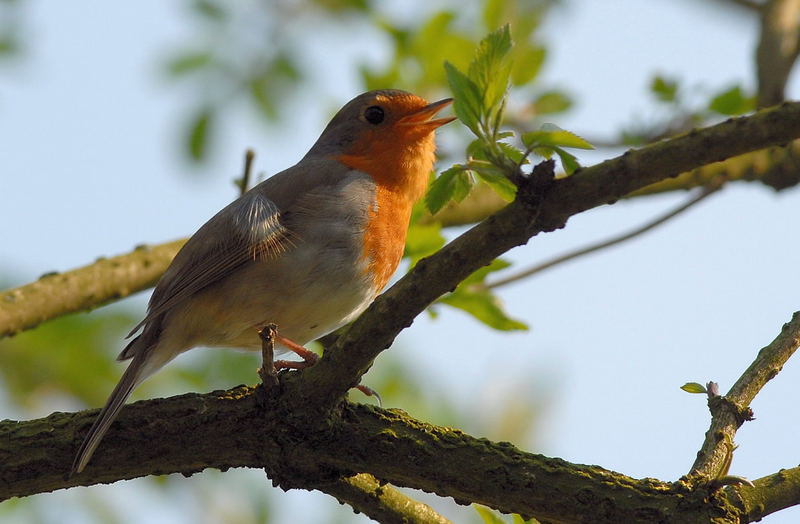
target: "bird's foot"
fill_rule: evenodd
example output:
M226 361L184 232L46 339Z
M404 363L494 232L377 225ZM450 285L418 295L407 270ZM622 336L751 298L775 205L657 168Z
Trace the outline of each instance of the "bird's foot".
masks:
M274 367L276 371L284 369L304 369L313 365L319 360L319 356L315 353L296 343L279 335L276 338L278 342L302 358L302 361L296 361L278 360L274 362Z
M287 338L277 335L276 340L284 346L302 358L304 360L298 361L278 360L274 362L274 368L276 372L285 369L293 369L298 370L307 368L313 366L319 360L319 356L315 353L296 343ZM379 394L373 389L367 386L359 384L353 388L357 389L368 396L373 396L378 400L379 406L382 406L382 400Z
M352 389L357 389L363 393L368 396L374 396L377 400L380 408L382 406L382 401L381 397L378 392L371 388L371 387L359 384Z

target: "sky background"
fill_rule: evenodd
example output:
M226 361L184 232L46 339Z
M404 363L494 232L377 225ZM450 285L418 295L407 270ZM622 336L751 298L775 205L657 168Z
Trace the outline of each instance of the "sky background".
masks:
M632 476L674 480L688 472L710 421L704 397L679 390L684 382L715 380L724 393L798 308L797 189L778 194L757 184L733 184L700 206L633 242L572 262L499 291L508 312L531 325L530 331L507 334L484 328L460 312L441 308L437 320L422 314L396 341L390 358L403 359L421 381L457 400L464 416L490 420L495 407L521 397L543 407L535 437L524 449L578 463L597 464ZM158 243L189 235L236 195L231 180L239 174L245 147L257 151L255 171L272 174L297 162L310 147L334 110L362 90L355 65L386 61L391 49L366 25L288 32L304 44L299 51L315 72L286 104L292 122L268 129L244 105L232 107L209 162L199 170L182 160L178 139L190 96L163 75L164 51L179 48L192 28L187 26L184 3L150 1L130 3L30 1L21 8L27 48L23 59L0 65L0 237L0 271L9 286L21 285L51 270L63 271L130 250L139 243ZM752 56L758 32L756 21L708 1L573 1L549 15L542 36L549 49L541 83L566 88L578 103L571 112L553 121L590 139L613 137L621 127L659 115L646 88L654 73L677 77L701 99L734 83L754 87ZM792 360L752 403L757 420L740 429L731 473L754 479L800 463L799 366ZM507 256L520 268L638 225L685 200L689 195L675 194L618 203L571 218L566 229L538 237ZM133 523L145 515L157 522L179 521L190 500L161 504L155 484L134 481L44 495L57 503L43 516L57 521L66 509L77 512L79 495L123 509ZM282 502L274 521L312 522L339 504L321 493L269 494ZM252 494L274 492L259 471L238 472ZM771 524L797 521L800 511L793 508L765 520ZM144 313L148 291L125 302ZM578 154L586 165L616 153ZM202 490L202 477L222 475L214 471L185 480ZM800 88L794 75L786 95L795 99ZM448 4L427 1L421 9L434 10ZM154 505L142 511L140 501L153 499ZM109 360L123 346L108 348ZM56 408L42 407L42 416Z

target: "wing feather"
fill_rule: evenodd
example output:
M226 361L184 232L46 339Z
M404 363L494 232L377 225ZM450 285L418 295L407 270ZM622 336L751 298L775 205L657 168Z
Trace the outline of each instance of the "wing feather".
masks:
M219 212L193 235L179 252L168 270L159 282L150 299L147 316L130 332L129 337L177 304L187 299L199 291L223 279L242 264L259 259L277 257L291 244L289 232L282 224L280 211L274 202L258 191L251 191ZM130 358L127 349L120 355L120 359Z

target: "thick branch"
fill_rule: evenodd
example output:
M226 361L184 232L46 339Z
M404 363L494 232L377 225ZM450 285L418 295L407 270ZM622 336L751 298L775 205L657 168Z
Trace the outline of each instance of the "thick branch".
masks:
M754 481L754 487L743 486L727 488L730 499L742 512L742 522L755 522L768 515L800 503L800 466L789 469L784 469L774 474Z
M57 413L43 419L26 422L0 422L0 497L21 496L78 485L91 485L152 474L195 473L205 468L265 467L273 481L285 488L322 488L344 476L349 482L355 472L368 472L385 482L425 490L466 503L477 502L505 512L515 512L556 521L647 522L667 520L679 514L706 518L720 510L714 502L703 502L707 493L689 493L681 483L672 485L652 480L637 480L594 466L584 466L522 452L509 444L477 439L452 429L433 426L412 419L403 412L345 403L337 417L323 420L291 409L296 391L291 384L283 384L278 398L266 398L259 389L241 387L231 391L136 402L123 410L85 472L67 479L72 457L97 410L71 414ZM340 494L341 487L330 491Z
M458 431L422 423L399 411L346 403L334 418L321 419L296 410L294 381L284 381L274 397L265 397L262 388L239 387L234 390L136 402L125 407L85 472L68 479L72 457L98 410L72 414L56 413L46 418L26 422L4 421L0 424L0 500L74 486L106 483L153 474L193 474L206 468L263 467L282 488L317 489L346 500L362 511L358 498L377 496L379 502L369 501L369 515L405 515L409 522L447 522L439 516L428 514L425 505L395 498L395 490L379 484L384 481L425 490L466 503L475 501L505 512L514 512L556 522L653 522L664 521L701 522L738 522L742 514L756 518L798 503L800 499L800 467L754 481L756 488L738 487L711 494L703 488L692 491L684 483L664 483L651 479L637 480L594 466L583 466L520 451L509 444L477 439Z
M767 382L776 376L800 344L800 312L795 312L790 322L784 324L782 331L770 344L760 350L757 357L724 397L710 398L709 403L713 416L711 425L705 436L705 440L692 467L692 474L698 474L708 478L715 478L720 472L732 451L731 447L735 433L748 417L750 403Z
M800 183L800 141L793 141L784 147L772 147L737 156L682 173L679 176L661 181L631 193L628 197L640 196L680 190L686 190L705 185L715 178L722 176L729 182L759 182L778 191L793 187Z

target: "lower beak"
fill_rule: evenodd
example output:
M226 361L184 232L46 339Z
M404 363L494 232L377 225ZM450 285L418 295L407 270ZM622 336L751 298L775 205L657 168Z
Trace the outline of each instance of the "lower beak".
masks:
M453 98L448 98L432 103L398 120L397 124L403 126L423 126L431 129L435 129L456 119L456 117L448 117L431 120L438 112L449 105L453 102Z

